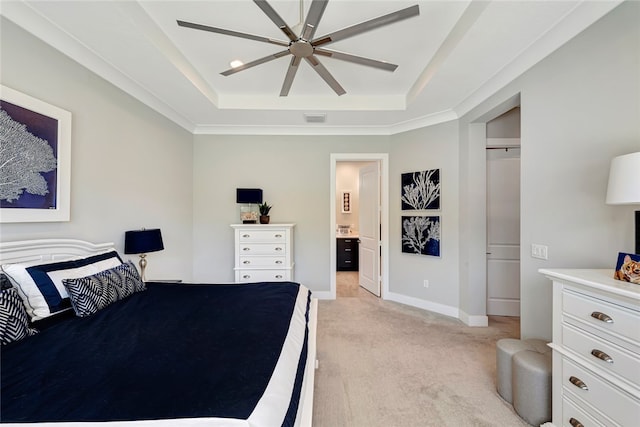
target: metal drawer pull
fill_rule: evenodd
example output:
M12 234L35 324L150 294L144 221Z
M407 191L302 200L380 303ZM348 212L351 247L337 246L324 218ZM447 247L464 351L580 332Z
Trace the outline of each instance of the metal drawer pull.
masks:
M248 279L252 276L249 275L243 275L243 279Z
M281 275L276 275L275 278L277 279L281 279L284 277Z
M248 238L251 236L248 234L243 234L242 237L244 238Z
M276 233L275 238L280 238L284 236L281 234L277 234Z
M581 388L581 389L586 391L588 388L586 384L581 380L578 378L574 376L571 376L569 379L570 382L577 387Z
M569 419L569 422L572 427L584 427L584 426L581 422L576 419L572 417L572 418Z
M280 260L278 260L274 262L277 264L281 264L284 262Z
M246 260L242 262L244 263L242 264L250 264L250 261Z
M609 355L602 351L597 349L592 349L591 354L595 357L608 363L613 363L613 360Z
M281 251L284 250L280 247L276 247L275 250L277 251Z
M613 323L613 319L609 316L608 315L601 312L595 311L591 313L591 317L592 317L598 320L602 321L606 323Z
M244 250L242 251L250 251L250 248L246 247L242 249Z

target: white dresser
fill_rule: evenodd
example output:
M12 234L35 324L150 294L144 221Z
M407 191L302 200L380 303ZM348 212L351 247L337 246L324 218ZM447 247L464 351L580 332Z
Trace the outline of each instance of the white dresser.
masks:
M553 340L551 344L553 351L552 395L552 420L554 426L586 427L593 426L640 426L640 285L614 280L612 270L574 269L543 269L539 272L553 281Z
M231 224L235 234L235 282L294 281L293 236L293 231L295 224Z

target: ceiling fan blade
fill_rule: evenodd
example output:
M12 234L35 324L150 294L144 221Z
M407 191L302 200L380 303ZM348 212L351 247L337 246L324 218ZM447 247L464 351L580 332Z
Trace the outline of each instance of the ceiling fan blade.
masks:
M380 69L393 72L398 66L398 65L383 61L358 56L337 51L328 49L316 48L313 53L320 55L330 57L337 59L355 63Z
M306 18L303 29L301 37L306 40L311 40L316 32L320 19L321 19L328 2L328 0L313 0Z
M301 61L301 57L296 57L292 57L292 58L284 80L283 85L281 89L280 96L287 96L289 92L298 69Z
M320 76L335 92L338 96L345 94L346 92L330 73L320 62L314 55L305 58L312 67Z
M280 52L266 56L242 65L232 68L220 73L225 76L228 76L244 70L269 61L285 56L289 54L289 50L285 50Z
M275 23L278 28L286 34L290 41L294 41L298 39L298 37L290 28L286 23L279 15L271 6L266 0L254 0L254 3Z
M419 15L419 5L415 5L410 7L360 23L326 35L311 41L311 44L315 47L323 45L348 38L361 33L372 30L378 27L393 23L415 16Z
M286 47L290 44L288 42L256 35L218 28L200 24L177 20L177 24L183 27L216 33L263 42L277 45Z

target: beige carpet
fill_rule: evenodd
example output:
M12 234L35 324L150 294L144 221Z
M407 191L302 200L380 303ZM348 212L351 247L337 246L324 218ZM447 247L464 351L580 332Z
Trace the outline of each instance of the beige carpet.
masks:
M474 426L528 426L517 415L511 406L500 398L495 388L495 342L502 337L518 337L519 323L515 318L492 317L488 328L470 328L457 320L379 299L365 291L353 286L353 273L339 273L337 293L339 297L335 301L319 300L317 344L319 367L316 371L313 427Z

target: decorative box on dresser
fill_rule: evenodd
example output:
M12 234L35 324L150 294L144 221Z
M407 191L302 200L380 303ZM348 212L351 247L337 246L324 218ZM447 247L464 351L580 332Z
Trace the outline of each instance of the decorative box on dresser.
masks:
M235 236L235 264L234 269L236 282L294 281L293 241L293 231L295 224L232 224Z
M640 426L640 285L613 279L613 270L577 269L543 269L539 271L553 281L553 340L550 345L553 350L552 396L552 421L554 426L584 427L595 426Z

